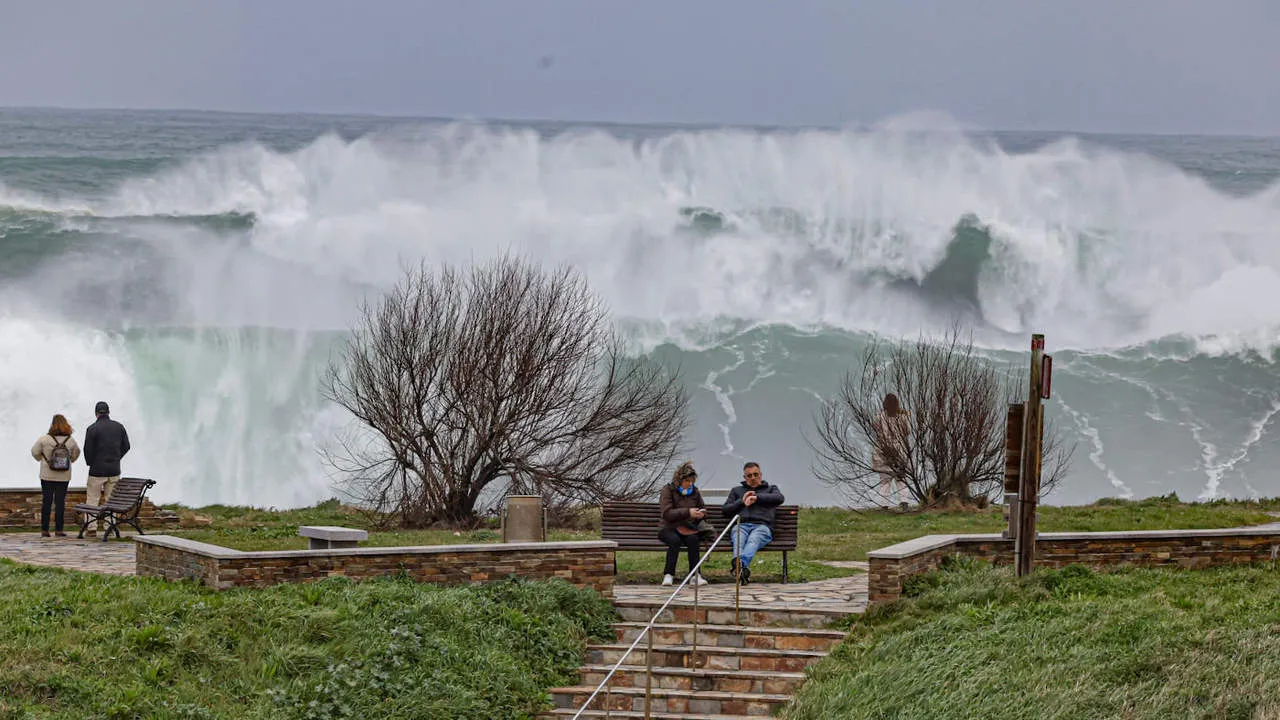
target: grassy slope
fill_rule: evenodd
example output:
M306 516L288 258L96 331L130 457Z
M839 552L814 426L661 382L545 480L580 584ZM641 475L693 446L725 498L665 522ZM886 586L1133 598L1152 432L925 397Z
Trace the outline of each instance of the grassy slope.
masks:
M537 592L505 584L483 589L443 589L397 581L351 584L339 579L302 586L215 593L184 584L27 568L0 561L0 717L144 717L492 717L495 706L515 718L580 660L576 651L587 632L602 632L608 608L571 588ZM1280 695L1274 643L1279 582L1268 569L1196 573L1040 573L1028 584L996 571L971 568L920 582L916 597L857 622L853 641L823 665L803 691L792 717L1233 717ZM924 534L999 531L1000 512L858 513L835 509L805 509L801 519L801 549L793 560L793 579L812 579L842 572L814 561L864 559L868 550ZM1278 502L1183 504L1169 497L1135 502L1107 501L1083 508L1043 507L1043 530L1104 530L1235 526L1270 522ZM281 511L212 507L198 509L214 523L183 535L243 549L301 547L298 524L364 525L360 517L332 502L301 510ZM372 545L497 541L494 528L469 532L433 531L373 533ZM619 557L624 580L654 580L662 561L657 553L624 553ZM776 555L761 555L756 577L777 575ZM599 534L589 531L554 531L553 539L588 539ZM1007 703L1008 692L1026 686L1028 702ZM723 574L724 559L717 558L712 575Z
M613 610L598 596L562 583L497 583L475 588L444 588L395 579L358 583L338 579L258 590L210 591L188 583L101 576L22 566L0 561L0 718L92 717L99 718L523 718L542 705L546 688L564 682L579 664L586 637L606 637Z
M954 567L918 582L907 599L856 621L850 639L815 668L785 716L793 720L829 720L847 718L1051 718L1055 719L1280 718L1280 573L1272 566L1199 571L1132 570L1103 573L1077 567L1041 572L1020 582L1009 571L960 562Z
M834 508L806 508L801 510L799 550L790 556L791 576L795 582L842 576L850 572L814 562L821 560L864 560L868 551L927 534L1000 532L1004 525L1000 509L918 513L856 512ZM1231 527L1276 521L1264 511L1280 507L1280 503L1219 502L1203 504L1186 504L1169 497L1132 502L1112 500L1081 507L1042 507L1040 528L1045 531L1093 531L1134 529ZM363 517L330 502L306 509L278 511L218 506L200 508L196 512L214 519L210 527L175 533L198 540L245 550L306 548L306 540L297 536L297 525L309 524L366 527ZM445 530L371 532L368 546L496 542L500 537L495 527L457 533ZM618 561L621 582L652 582L661 571L663 553L620 553ZM764 553L756 559L753 578L764 581L780 579L781 569L780 553ZM594 530L552 530L552 540L586 540L599 538L598 520ZM714 580L730 581L727 556L719 554L710 561L707 574ZM686 568L682 557L679 568Z

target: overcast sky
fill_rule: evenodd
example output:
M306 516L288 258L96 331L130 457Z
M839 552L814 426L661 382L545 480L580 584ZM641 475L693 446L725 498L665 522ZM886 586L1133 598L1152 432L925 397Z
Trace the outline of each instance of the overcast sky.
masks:
M1280 135L1280 0L715 0L632 0L0 0L0 106L184 108L256 112L327 112L422 116L806 125L864 124L911 111L938 110L981 128Z

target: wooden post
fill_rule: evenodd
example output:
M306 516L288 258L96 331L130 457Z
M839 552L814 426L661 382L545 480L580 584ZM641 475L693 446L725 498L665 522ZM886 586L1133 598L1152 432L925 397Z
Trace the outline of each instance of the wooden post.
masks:
M1041 458L1043 415L1041 400L1042 387L1041 378L1044 338L1043 334L1032 334L1029 390L1024 412L1021 473L1019 481L1018 516L1018 528L1015 538L1016 574L1020 577L1028 575L1032 572L1035 552L1036 524Z
M1008 528L1003 532L1004 537L1011 539L1017 537L1018 525L1018 495L1021 472L1024 410L1025 403L1010 403L1007 410L1006 425L1004 481L1002 490Z

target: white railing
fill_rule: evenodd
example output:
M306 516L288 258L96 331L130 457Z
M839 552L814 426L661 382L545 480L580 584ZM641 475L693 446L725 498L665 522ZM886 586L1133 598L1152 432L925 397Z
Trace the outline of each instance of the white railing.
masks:
M680 592L692 579L700 577L700 568L730 530L739 525L739 517L735 515L725 528L703 554L695 566L648 621L645 626L591 694L574 715L572 720L577 720L591 705L602 689L607 688L605 713L607 718L611 710L609 701L612 687L607 686L610 680L643 639L648 638L648 644L646 652L646 685L644 709L646 720L650 717L653 653L652 628L656 621ZM700 583L694 582L693 640L689 667L694 668L697 663L698 607L698 590ZM735 621L737 621L739 610L740 573L735 570ZM734 562L734 568L740 567L740 563ZM742 545L740 536L738 546ZM737 556L735 549L735 561Z

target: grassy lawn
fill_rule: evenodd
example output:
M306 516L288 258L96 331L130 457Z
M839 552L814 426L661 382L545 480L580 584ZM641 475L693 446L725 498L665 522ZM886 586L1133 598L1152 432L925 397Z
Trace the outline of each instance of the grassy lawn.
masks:
M838 560L865 560L868 551L927 534L999 532L1004 526L1000 507L980 511L858 512L835 508L805 508L801 509L799 550L789 555L791 581L803 582L847 575L855 571L827 566L817 561ZM1278 521L1266 511L1280 511L1280 501L1184 503L1171 496L1138 501L1104 500L1089 506L1041 506L1040 528L1045 531L1087 531L1235 527ZM207 527L173 532L184 537L242 550L305 549L306 540L297 536L298 525L334 525L369 528L363 516L331 500L311 508L283 511L210 505L193 511L213 520ZM367 546L385 546L499 542L497 525L469 531L431 530L371 531ZM660 577L664 554L655 552L625 552L618 555L619 583L654 582ZM760 554L753 564L753 579L760 581L781 580L781 553ZM731 582L728 554L717 553L708 563L706 575L714 581ZM587 540L599 538L598 518L590 530L552 529L552 540ZM678 567L682 573L686 569L683 557ZM180 512L193 512L186 508L174 507Z
M1021 582L1006 568L995 569L975 562L958 562L913 584L906 599L856 619L849 639L815 668L784 716L792 720L875 718L1143 719L1186 718L1257 720L1280 718L1280 571L1274 565L1193 571L1169 570L1093 571L1077 566L1055 571L1041 570Z
M0 718L446 718L453 719L526 718L544 706L545 689L569 681L588 638L607 638L614 611L595 594L563 583L501 582L476 587L446 588L396 578L356 583L339 578L253 590L210 591L192 584L86 574L0 562Z

